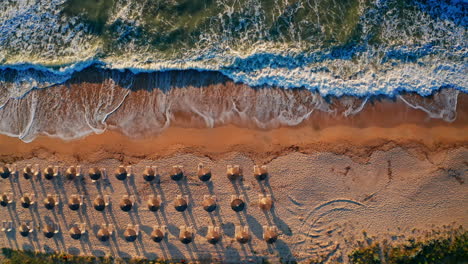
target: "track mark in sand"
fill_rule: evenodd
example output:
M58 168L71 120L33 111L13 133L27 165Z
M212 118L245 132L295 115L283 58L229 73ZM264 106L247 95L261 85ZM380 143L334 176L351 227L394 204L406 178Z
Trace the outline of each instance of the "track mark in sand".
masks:
M302 221L302 223L295 234L295 241L292 243L291 254L294 254L296 260L299 261L318 256L327 256L327 260L337 254L341 254L340 245L342 239L341 235L343 227L336 222L338 216L344 213L350 212L354 210L366 206L363 204L354 200L344 199L336 199L320 204L308 212Z
M295 205L299 207L301 207L304 205L296 199L292 197L292 196L288 194L287 196L290 201Z
M392 165L391 160L389 160L387 161L388 165L387 170L388 182L390 182L393 178Z
M378 192L375 192L371 194L366 196L363 200L363 202L365 202L372 199L377 193Z

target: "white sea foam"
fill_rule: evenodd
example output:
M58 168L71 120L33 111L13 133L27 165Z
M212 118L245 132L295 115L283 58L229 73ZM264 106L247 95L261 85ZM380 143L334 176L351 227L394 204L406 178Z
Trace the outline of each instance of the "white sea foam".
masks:
M322 16L321 1L297 1L292 5L287 1L275 1L271 10L267 10L262 0L246 0L242 5L228 0L216 0L220 12L209 19L209 25L200 29L192 44L181 45L169 53L159 50L144 41L124 40L142 28L146 2L115 0L105 26L115 26L115 30L104 38L98 34L79 16L66 17L60 12L65 0L38 1L32 0L0 1L0 133L6 134L30 141L40 134L72 139L92 133L100 133L110 126L132 136L161 131L178 121L175 113L185 113L192 118L184 124L212 127L232 122L245 122L261 128L269 128L285 125L297 125L317 111L334 113L335 109L322 98L326 96L356 96L341 99L346 108L341 114L346 116L356 114L366 107L369 98L379 95L398 97L412 108L424 110L430 117L451 121L455 120L458 92L468 92L467 41L467 17L462 2L415 1L415 8L398 10L393 1L357 1L357 22L362 33L353 41L328 44L326 37L331 33L335 42L342 37L352 39L351 30L331 32L326 28L327 16ZM206 103L205 95L187 94L173 87L203 86L203 74L189 75L192 69L210 74L214 71L222 74L235 82L264 88L254 94L248 94L244 97L222 98L226 91L208 95L215 106ZM95 94L82 94L72 89L62 92L58 84L69 84L81 71L94 72L104 80ZM132 82L141 73L152 73L157 83L150 83L148 88L153 89L144 104L134 105L128 102L134 93L118 87L133 88ZM188 73L179 80L185 85L176 85L160 78L170 78L171 74L162 74L173 69ZM296 98L288 89L304 88L312 91L304 99ZM436 93L431 99L422 100L411 95L401 95L406 92L427 96ZM300 12L306 9L316 15L297 20ZM76 95L83 103L78 105L67 105ZM268 20L278 20L284 25L272 28ZM265 88L269 86L284 88L283 94ZM35 89L45 89L47 96L39 96ZM352 18L348 24L335 25L340 28L353 23ZM174 27L173 21L160 21ZM112 44L104 42L110 36ZM252 95L258 100L252 104ZM303 32L316 32L308 35Z
M326 99L319 94L303 90L287 90L269 87L253 89L246 85L233 84L213 73L202 73L182 71L175 73L148 74L137 79L131 74L110 74L103 80L56 86L45 89L32 91L20 99L10 99L0 110L0 133L19 138L26 142L30 142L40 134L69 140L95 133L101 133L110 128L118 130L131 137L141 137L158 134L170 126L201 127L214 127L230 124L268 129L284 126L296 126L315 114L343 115L345 116L356 115L368 105L369 98L346 97ZM430 99L413 94L399 95L400 99L412 108L424 110L430 118L438 118L450 122L455 121L458 91L453 89L445 89L432 95Z
M300 1L294 6L281 1L275 1L274 11L268 10L260 0L244 1L242 7L237 7L232 1L217 0L220 14L211 18L212 28L202 28L192 47L180 46L177 52L165 53L132 41L119 43L109 50L102 39L78 17L64 17L61 13L61 6L67 1L63 0L42 1L22 0L14 4L4 1L0 3L0 81L9 81L15 84L1 88L8 90L7 95L0 100L0 108L10 98L18 98L35 88L42 88L61 83L71 78L73 74L93 65L108 69L129 70L135 73L190 69L219 71L235 81L254 86L268 85L289 88L304 87L324 95L343 95L370 96L379 94L392 96L401 91L415 92L421 95L428 95L444 86L468 92L466 58L467 51L466 34L467 19L462 4L433 1L419 3L419 7L399 10L391 5L392 1L376 1L369 5L360 2L357 11L362 32L356 46L324 45L322 37L325 33L310 35L310 39L303 39L303 32L309 30L324 30L320 21L304 19L300 24L293 23L295 14L306 8L319 16L321 11L317 9L322 1ZM117 40L138 30L146 7L138 1L118 1L113 6L106 24L124 23L116 29ZM271 28L266 25L268 15L274 16L268 19L283 19L288 27L286 31L278 33L280 39L285 38L289 41L272 41ZM370 44L370 38L378 38L382 43L378 45ZM378 34L372 31L375 25L380 25ZM221 27L221 32L213 32L214 27ZM14 76L4 76L11 73L8 69L14 69Z

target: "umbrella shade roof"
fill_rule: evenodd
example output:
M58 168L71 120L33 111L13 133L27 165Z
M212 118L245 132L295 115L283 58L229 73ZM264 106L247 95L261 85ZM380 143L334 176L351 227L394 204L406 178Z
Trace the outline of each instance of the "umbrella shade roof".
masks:
M71 237L72 238L76 240L80 239L82 234L81 230L77 227L76 226L72 227L69 231L69 233Z
M238 198L234 199L231 203L231 207L233 211L234 210L236 212L240 212L240 211L244 210L245 206L245 204L243 200Z
M143 178L147 181L151 181L155 179L155 170L152 168L146 168L144 172L143 173Z
M159 210L160 206L160 202L159 199L155 198L150 198L147 203L148 207L149 210L154 212Z
M44 200L44 205L46 209L51 210L54 208L56 202L54 198L52 197L46 197Z
M183 231L179 236L179 240L184 244L188 244L192 242L193 238L193 236L191 232L187 231Z
M211 244L215 244L219 242L221 237L222 236L218 233L220 232L218 232L213 231L208 233L206 239L207 237L207 241Z
M80 207L80 199L76 197L73 197L69 199L69 201L68 205L71 210L75 211L79 209Z
M19 229L19 232L21 236L26 237L28 236L30 232L30 228L25 224L24 223L20 225L18 229Z
M131 228L129 228L125 230L124 235L126 241L128 242L132 242L136 240L137 238L137 234L135 230Z
M98 231L97 236L97 237L100 241L104 242L109 240L110 236L110 232L106 228L102 228Z
M202 181L207 181L211 179L211 171L209 169L205 168L201 168L198 172L198 178Z
M121 200L120 205L121 210L127 212L131 210L133 205L130 199L126 198L125 198Z
M27 208L29 208L32 203L31 198L28 196L23 196L21 199L21 203L22 207Z
M164 237L164 233L159 229L154 229L156 230L153 230L151 234L151 238L153 241L158 243L162 241Z
M45 179L49 180L53 179L54 175L54 171L52 167L48 167L44 169L44 174L43 174Z
M23 174L24 178L27 179L31 179L33 177L33 173L32 168L28 167L26 167L25 169L24 167Z
M217 205L215 200L213 198L209 197L203 201L203 206L204 210L208 212L212 212L216 209Z
M101 178L101 171L97 168L91 168L89 171L89 175L92 180L97 180Z
M115 171L115 176L117 179L122 181L126 179L127 177L127 172L125 168L123 167L118 167Z
M188 206L188 205L185 199L181 198L177 198L174 203L174 206L177 211L182 212L186 210Z
M236 238L237 241L242 244L245 244L249 242L251 237L249 233L245 232L241 232Z
M275 242L276 242L277 238L278 237L277 232L269 230L267 230L264 234L264 239L267 243L271 244Z
M268 174L267 170L266 169L261 167L262 168L259 168L255 171L254 176L257 180L262 181L260 180L265 180L267 178Z
M47 225L46 225L43 230L43 232L46 238L52 238L55 234L55 228L53 226Z
M259 207L263 210L270 210L272 208L273 204L273 202L271 198L267 197L262 197L264 198L260 199Z
M11 173L8 167L4 166L1 166L0 169L0 177L4 179L8 178L11 174Z
M171 176L170 176L172 180L178 181L182 179L184 174L183 173L182 169L178 167L173 167L171 174Z
M6 207L8 204L9 200L7 195L6 194L2 194L0 197L0 205L4 207Z
M68 180L73 180L77 174L77 171L75 167L69 167L66 172L65 175Z
M106 205L105 206L105 202L103 198L99 197L97 198L93 201L93 205L94 209L98 211L102 211L104 210Z

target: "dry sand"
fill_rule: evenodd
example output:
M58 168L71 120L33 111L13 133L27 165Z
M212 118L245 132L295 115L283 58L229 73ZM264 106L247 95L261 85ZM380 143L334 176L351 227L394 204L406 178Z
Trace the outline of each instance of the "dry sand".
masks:
M16 227L22 222L31 221L36 227L51 222L59 223L62 232L53 239L47 239L37 229L30 238L22 238L16 229L0 237L0 246L45 251L64 251L74 254L93 255L138 256L142 257L226 262L233 263L256 261L265 256L271 261L290 260L306 261L317 256L326 256L328 260L347 261L347 255L363 231L378 238L390 238L395 234L405 237L412 236L414 228L425 230L446 224L468 225L468 212L465 206L468 202L467 172L468 168L468 127L465 104L460 104L457 121L453 123L431 120L423 113L395 103L392 107L385 104L373 106L387 110L379 112L372 108L350 119L318 117L297 127L284 127L268 130L258 130L229 125L212 128L196 128L170 127L160 135L142 139L131 139L116 131L109 130L104 133L68 142L55 138L41 137L28 144L6 136L0 136L0 161L15 164L21 169L28 164L38 164L42 168L48 165L57 165L65 168L71 165L80 165L85 174L91 166L103 167L110 173L120 164L132 165L135 176L122 183L109 173L109 182L92 183L87 175L72 182L59 178L49 181L39 177L28 181L21 176L2 180L0 192L13 192L15 203L1 208L3 220L12 221ZM112 223L117 228L111 242L98 242L96 235L101 223ZM220 226L224 234L221 242L218 246L209 245L204 237L209 225ZM244 246L234 240L235 225L249 225L253 240ZM277 225L280 235L278 241L269 247L262 239L263 225ZM98 194L110 194L112 207L102 213L94 210L91 203ZM180 225L194 226L196 239L186 246L177 239ZM129 213L122 212L117 206L123 194L133 194L137 196L136 208ZM149 236L155 224L168 226L168 237L160 245L151 241ZM226 177L227 164L239 164L244 170L243 180L232 184ZM79 241L71 239L67 231L74 223L87 223L89 233ZM159 165L159 183L147 184L141 176L146 165ZM127 224L140 224L141 233L135 243L125 242L122 234ZM65 203L72 194L84 194L86 207L76 212L70 211ZM145 202L150 194L162 195L163 209L155 213L145 210ZM212 215L204 211L200 203L206 194L214 194L220 204ZM202 183L196 176L196 165L201 162L213 170L212 182ZM254 164L266 164L270 174L267 182L257 182L253 177L252 169ZM229 206L232 194L243 194L247 204L246 210L236 214ZM258 208L258 194L271 194L275 202L272 211L264 212ZM177 194L189 195L189 209L183 213L177 212L172 205ZM37 204L31 209L23 209L18 201L23 193L36 193ZM47 194L59 194L61 204L50 212L44 208L42 201ZM183 165L186 178L178 183L168 177L172 165Z
M59 224L62 232L53 239L46 239L42 233L33 233L32 238L23 238L15 231L2 236L0 246L45 251L64 251L73 254L111 255L123 257L140 257L213 261L235 263L266 257L275 262L281 258L303 261L319 256L347 260L347 255L364 229L370 236L389 239L393 234L403 237L410 237L414 228L424 230L451 223L467 225L468 213L464 205L468 202L466 179L468 152L466 147L440 152L435 160L421 159L399 147L386 151L374 151L366 163L356 162L346 156L323 152L305 154L294 152L279 157L266 163L270 172L269 179L263 183L256 182L252 174L253 160L241 153L231 153L218 160L190 154L182 154L152 161L143 159L133 165L135 176L124 182L117 181L111 174L109 183L92 183L87 176L73 182L60 178L50 181L43 179L25 180L22 176L17 180L2 180L1 192L13 192L16 202L2 209L6 221L12 219L16 227L20 222L31 221L35 227L54 222ZM236 225L249 225L252 235L252 242L243 246L234 241L234 229ZM111 223L117 228L112 242L99 242L95 236L101 223ZM112 209L103 213L93 210L91 203L99 193L111 195ZM160 169L160 183L148 184L140 177L145 165L157 165ZM271 247L262 241L263 225L276 225L280 231L279 240ZM206 242L205 236L209 225L220 226L224 233L222 242L214 247ZM239 164L244 170L244 180L231 185L226 176L227 164ZM194 242L186 246L177 239L180 225L192 225L196 232ZM122 212L117 206L123 194L137 194L136 209L128 213ZM80 241L72 240L67 231L74 223L87 223L89 233ZM154 225L167 225L169 238L160 244L152 242L149 236ZM213 180L206 185L197 179L195 168L200 161L213 170ZM127 224L139 224L142 231L136 243L125 242L122 235ZM145 210L145 202L150 194L160 194L164 203L161 211L155 213ZM65 203L72 194L85 194L85 208L77 212L69 210ZM232 194L243 194L247 204L246 210L236 214L229 206ZM205 194L214 194L219 202L219 208L211 214L204 211L201 204ZM264 212L258 208L258 195L264 193L271 194L275 202L272 211ZM169 178L169 168L177 163L183 166L187 178L177 184ZM184 214L174 210L173 201L177 194L188 194L189 208ZM47 211L41 202L48 194L59 194L61 203L54 211ZM29 209L22 208L18 201L22 193L36 193L37 205ZM112 171L121 163L116 159L107 159L94 164L82 164L82 169L85 173L91 166L98 165ZM43 159L33 158L16 163L20 169L27 164L39 164L43 166L52 163ZM65 167L65 163L51 162Z

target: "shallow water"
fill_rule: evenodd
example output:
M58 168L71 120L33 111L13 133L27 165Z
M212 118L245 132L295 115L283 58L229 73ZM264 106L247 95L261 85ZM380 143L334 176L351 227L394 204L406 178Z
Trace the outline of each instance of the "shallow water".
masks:
M94 133L101 133L110 128L134 138L157 135L170 126L193 127L212 127L233 124L244 127L271 129L283 126L294 126L319 118L344 119L355 115L381 101L392 104L395 100L395 107L381 110L381 117L384 121L392 115L401 116L396 112L392 114L387 111L398 111L398 105L405 105L426 112L426 117L451 122L457 119L457 106L459 91L454 89L444 89L435 93L430 97L423 97L415 93L400 94L392 99L368 96L359 98L351 96L333 97L323 97L318 93L303 89L286 89L268 86L255 88L242 84L238 84L216 72L174 71L134 74L130 72L124 72L95 69L90 69L76 74L66 83L43 89L35 89L19 99L4 99L0 113L0 133L20 138L28 142L42 134L65 139L73 139ZM402 114L400 123L408 122ZM386 125L394 125L389 119Z

